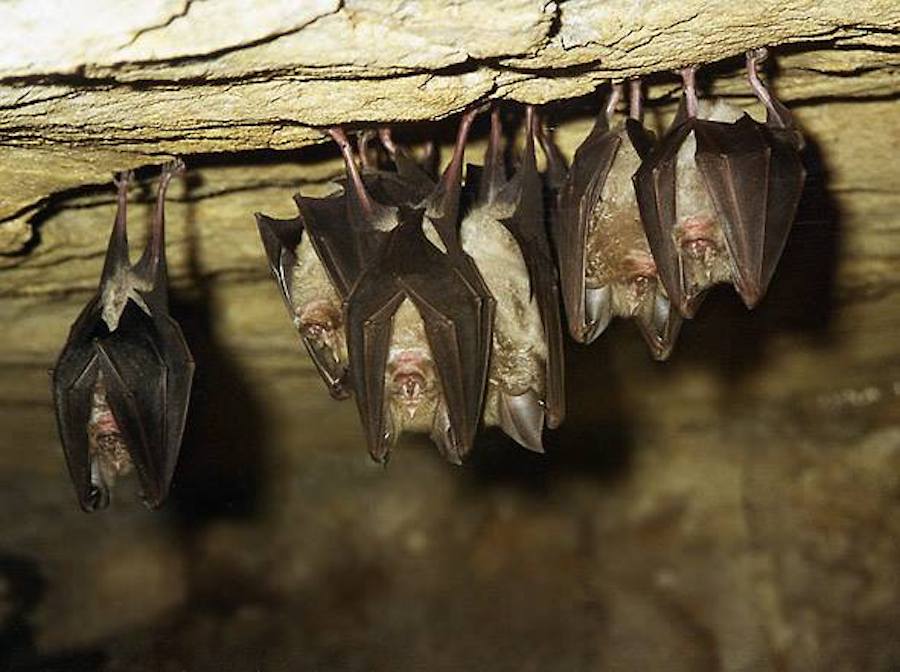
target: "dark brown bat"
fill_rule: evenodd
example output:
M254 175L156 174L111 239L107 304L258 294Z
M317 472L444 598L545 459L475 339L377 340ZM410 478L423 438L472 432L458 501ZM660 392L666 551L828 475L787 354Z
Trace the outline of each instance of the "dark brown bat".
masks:
M97 294L90 301L75 322L53 373L53 388L59 430L69 471L82 507L86 512L107 507L115 478L136 468L145 504L156 509L166 497L177 461L188 407L194 364L178 324L169 316L164 231L164 199L170 180L185 167L179 160L163 167L149 242L139 262L130 264L126 228L126 204L130 174L122 174L117 177L118 209Z
M471 450L484 403L494 310L493 299L472 259L463 251L459 237L459 209L463 152L475 111L469 111L462 119L452 160L439 181L423 199L426 174L388 142L401 181L386 180L379 186L392 201L398 220L348 296L345 311L350 370L357 402L372 458L384 462L392 444L404 430L429 432L443 454L457 464ZM361 182L355 184L364 192L367 186Z
M571 335L579 342L590 343L606 329L613 316L635 319L654 359L663 360L670 356L682 319L671 307L645 234L631 177L654 144L654 138L641 124L641 100L640 83L634 80L631 84L631 118L611 127L611 122L621 94L621 85L614 86L604 113L599 115L592 131L576 151L571 168L567 172L560 153L539 128L540 138L547 155L551 182L558 182L564 176L557 198L557 214L551 225L559 256L564 301Z
M478 182L477 199L460 226L463 249L473 258L496 302L488 392L484 414L485 425L497 425L524 447L542 453L542 431L545 424L552 428L559 426L565 415L563 350L557 273L545 226L542 184L536 166L534 147L535 110L530 105L526 109L526 144L517 170L512 178L507 180L501 145L502 132L498 108L492 111L490 137L483 168L469 167L467 182Z
M693 317L706 290L717 283L732 283L748 308L753 308L764 295L784 247L801 194L805 173L798 151L801 141L787 109L774 99L757 75L757 64L765 55L764 49L747 52L748 77L754 91L768 111L765 125L721 101L703 107L698 101L694 83L695 67L683 70L684 94L678 116L659 144L647 155L633 179L647 236L668 295L685 317Z

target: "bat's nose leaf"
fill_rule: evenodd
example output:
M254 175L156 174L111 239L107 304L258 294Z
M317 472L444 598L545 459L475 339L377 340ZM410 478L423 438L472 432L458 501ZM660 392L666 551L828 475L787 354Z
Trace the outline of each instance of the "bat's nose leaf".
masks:
M513 395L500 391L499 406L500 425L504 432L522 446L535 452L543 453L542 434L545 416L544 409L538 397L532 389L520 395Z

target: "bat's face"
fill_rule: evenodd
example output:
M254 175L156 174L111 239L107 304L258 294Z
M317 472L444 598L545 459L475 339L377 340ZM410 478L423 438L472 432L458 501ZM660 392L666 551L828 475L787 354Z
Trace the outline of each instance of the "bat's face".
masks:
M333 380L340 380L343 376L348 360L341 299L328 277L308 237L304 236L297 248L297 261L292 271L290 297L295 326L311 354Z
M395 439L404 431L430 432L434 424L437 408L444 402L439 380L422 318L410 300L406 299L399 307L393 319L391 340L384 378L388 430Z
M110 493L118 477L132 472L134 466L131 459L130 452L121 428L107 400L107 390L101 373L94 384L91 396L91 408L87 427L91 490L89 496L95 508L103 508L108 505Z

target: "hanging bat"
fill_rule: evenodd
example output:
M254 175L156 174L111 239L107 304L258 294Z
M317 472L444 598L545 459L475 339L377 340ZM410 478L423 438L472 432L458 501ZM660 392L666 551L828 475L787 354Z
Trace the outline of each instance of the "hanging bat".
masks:
M69 471L81 506L86 512L104 508L109 504L111 490L117 477L136 469L145 505L156 509L166 498L178 457L188 407L194 364L179 325L169 316L164 230L164 200L170 180L185 168L180 159L163 167L149 241L141 258L134 266L130 263L126 227L127 190L131 177L127 172L117 177L118 209L105 260L99 288L75 322L53 372L53 389L59 430Z
M576 151L571 168L567 171L560 152L539 127L539 138L547 156L551 182L558 183L557 214L552 227L560 261L560 273L570 333L577 342L590 343L604 331L614 315L634 319L655 360L666 360L670 355L681 325L681 318L671 307L645 234L631 177L654 144L654 138L641 124L641 93L639 81L631 81L631 117L622 123L610 126L623 87L614 85L604 113L600 114L590 134Z
M695 67L683 70L684 94L677 118L658 145L645 157L633 180L647 237L668 295L686 318L694 315L707 288L719 283L732 283L748 308L752 308L763 298L788 237L806 176L798 151L802 142L788 110L774 98L758 77L757 65L765 56L765 50L754 50L747 53L748 78L754 91L768 111L765 125L721 101L705 106L698 101L695 86Z
M386 462L391 446L403 431L427 431L447 459L458 464L471 449L483 410L495 303L473 261L462 249L458 228L463 151L476 110L463 115L452 160L438 182L423 199L426 174L388 145L397 165L397 174L405 187L391 195L389 180L382 184L384 197L391 198L398 224L386 234L375 256L363 271L344 304L349 357L349 370L370 453L376 461ZM362 201L368 184L351 180Z
M501 146L502 132L498 107L492 110L490 135L483 168L468 166L467 183L478 182L478 192L474 205L461 224L461 245L476 263L496 303L488 392L484 414L484 425L499 425L505 433L525 447L538 452L543 452L541 436L544 425L555 429L561 423L565 413L563 349L559 307L558 277L544 223L542 183L536 167L534 147L535 112L531 105L526 110L526 144L516 174L507 181Z
M350 394L347 372L348 357L344 326L343 304L369 256L378 245L380 231L391 230L396 224L396 215L392 209L381 205L369 196L346 136L339 128L330 131L341 150L347 166L348 179L341 182L339 192L323 198L313 198L296 195L295 200L299 213L295 219L281 220L256 213L257 225L270 266L292 320L311 359L333 398L346 399ZM369 178L370 186L380 191L388 177L376 171Z

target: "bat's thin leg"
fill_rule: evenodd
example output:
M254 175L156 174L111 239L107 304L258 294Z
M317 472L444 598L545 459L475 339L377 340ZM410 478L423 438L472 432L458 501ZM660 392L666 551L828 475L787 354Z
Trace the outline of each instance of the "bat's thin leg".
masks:
M184 172L185 164L179 157L163 166L157 193L156 205L152 223L150 243L150 267L155 270L164 254L165 242L165 220L164 215L166 194L172 178Z
M114 175L113 181L117 189L117 210L113 229L110 239L103 273L103 277L106 277L114 272L115 268L129 263L128 254L127 223L127 192L133 177L133 171L125 171Z
M378 136L382 144L392 157L397 155L398 149L396 144L393 140L390 128L386 127L378 128Z
M449 165L442 176L441 181L443 189L447 192L451 192L454 187L458 188L458 186L461 180L464 152L471 126L475 118L482 110L481 108L474 108L467 111L462 115L454 147L454 151Z
M479 198L486 202L490 202L499 194L506 180L501 146L502 142L502 127L499 108L495 105L491 111L491 123L488 147L485 154L482 183L479 187Z
M560 188L565 181L568 171L565 158L557 145L549 136L539 118L534 126L534 133L547 159L548 175L551 185L555 188Z
M361 177L356 161L351 144L342 128L338 127L328 128L328 133L337 144L344 159L346 169L365 215L370 218L374 216L374 206Z
M623 87L622 83L611 83L611 90L605 109L605 113L607 120L611 120L615 113L616 108L623 95Z
M697 66L688 66L680 71L683 83L686 105L686 111L689 118L696 118L698 111L698 99L696 89L696 78Z
M629 82L629 117L635 120L641 122L643 117L643 105L642 84L640 79L631 79Z
M778 118L778 113L774 106L772 96L768 89L759 78L758 65L764 61L768 55L768 51L764 48L747 50L746 56L748 79L753 90L758 99L763 103L770 115Z
M373 169L375 166L369 157L369 146L370 142L376 133L370 129L359 133L357 137L358 150L361 164L364 169Z

